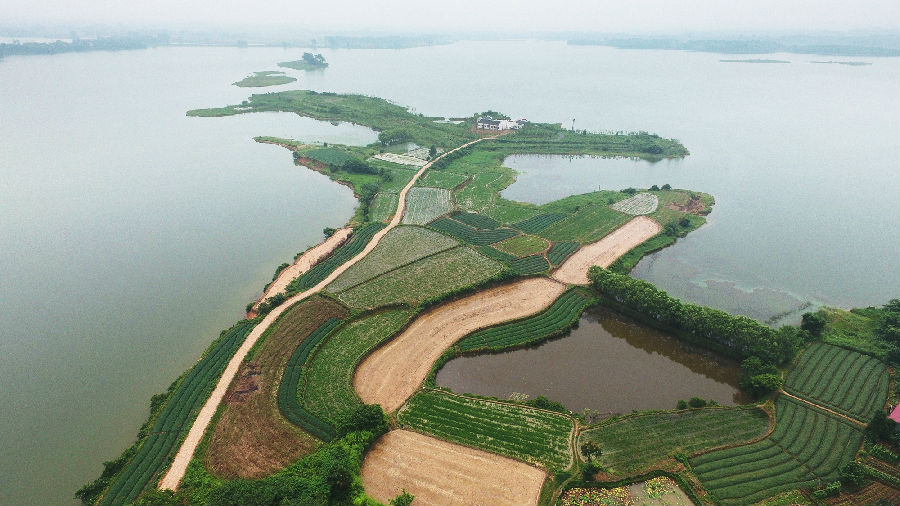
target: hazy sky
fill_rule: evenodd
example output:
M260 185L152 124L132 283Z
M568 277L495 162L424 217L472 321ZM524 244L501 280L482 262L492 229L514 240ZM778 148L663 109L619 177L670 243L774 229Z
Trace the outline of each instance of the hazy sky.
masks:
M94 22L130 25L153 25L199 23L209 26L262 25L291 25L298 28L320 30L433 31L480 31L498 29L505 32L532 31L665 32L692 30L848 30L864 28L898 28L900 24L900 0L617 0L613 1L563 0L462 0L458 1L398 0L375 1L323 0L313 2L297 0L84 0L0 0L0 23L77 23Z

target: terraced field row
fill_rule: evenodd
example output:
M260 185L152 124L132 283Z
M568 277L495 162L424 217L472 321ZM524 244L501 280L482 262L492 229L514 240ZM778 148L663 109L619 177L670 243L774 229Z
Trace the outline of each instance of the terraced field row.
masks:
M769 428L769 419L764 411L754 406L733 408L713 408L665 413L646 414L627 416L582 432L579 443L590 440L598 442L603 451L600 463L621 476L645 471L655 463L676 453L690 455L702 450L747 442L765 435Z
M570 215L559 213L548 213L538 215L512 225L515 228L529 234L536 234L542 231L552 225L567 218Z
M497 274L502 270L502 265L481 255L469 248L462 245L427 257L415 262L389 272L342 292L338 296L341 301L354 308L374 308L396 303L404 303L415 306L423 301L485 280Z
M460 340L458 346L462 352L489 351L498 351L514 347L526 345L558 335L567 330L577 322L585 308L591 303L592 298L587 290L575 288L565 292L545 311L535 316L485 329L473 333Z
M472 212L457 212L450 215L453 219L469 226L480 229L495 229L500 227L500 223L493 219L487 216Z
M318 344L342 323L339 318L331 318L320 326L301 342L287 363L282 380L279 386L277 400L280 411L289 421L302 428L314 436L325 441L331 440L335 435L334 428L325 420L306 410L298 403L297 392L307 359Z
M447 236L422 227L414 226L399 226L388 232L372 252L355 264L351 266L334 281L327 286L326 290L335 293L340 292L367 281L387 272L433 254L450 249L459 245L457 241Z
M753 444L708 453L692 459L693 468L706 489L716 496L723 504L749 504L779 493L799 488L814 488L837 478L839 467L852 460L863 438L860 428L848 421L781 395L776 403L777 419L776 428L770 437Z
M801 357L796 367L787 375L784 387L785 391L848 416L864 421L868 421L876 409L882 406L888 397L889 377L886 366L880 361L867 355L822 343L814 343Z
M574 214L550 226L537 234L553 242L574 241L584 244L598 241L629 220L631 216L614 210L605 205L591 204L582 207Z
M177 444L200 408L206 400L208 393L214 386L229 360L242 343L255 324L251 322L243 322L234 326L215 343L212 348L188 373L173 393L150 430L149 436L125 468L111 485L100 504L107 505L127 504L134 500L144 487L152 480L158 479L160 474L164 471L177 448Z
M581 246L575 242L558 242L553 245L547 253L547 257L553 266L559 266Z
M502 228L487 230L476 229L455 220L444 217L436 220L428 224L429 228L456 238L473 245L480 246L488 245L518 235L517 231L506 228Z
M308 411L334 424L338 422L342 414L349 412L361 403L353 387L353 377L357 364L374 348L395 334L413 316L410 310L403 309L372 314L350 322L328 337L317 349L304 368L303 383L299 392L296 387L287 393L295 399L299 397L302 404Z
M371 223L355 229L349 241L338 249L328 258L320 262L311 269L289 285L289 289L295 288L304 291L314 287L338 267L354 257L362 251L376 233L386 226L382 223Z
M433 390L425 390L411 398L398 414L398 420L403 426L467 446L474 447L552 469L562 470L569 467L571 460L569 438L574 427L572 421L565 416L526 407L479 399L465 398Z

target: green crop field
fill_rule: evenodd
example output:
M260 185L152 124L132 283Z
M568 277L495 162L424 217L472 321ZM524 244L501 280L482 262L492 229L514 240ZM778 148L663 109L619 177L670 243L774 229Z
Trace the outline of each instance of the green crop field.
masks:
M890 378L885 365L880 361L867 355L822 343L814 343L801 356L796 366L786 377L784 388L787 392L856 419L867 422L875 411L884 405L887 399Z
M317 328L301 342L287 363L278 391L277 400L280 412L290 421L302 428L317 438L327 441L332 439L335 435L333 427L325 420L305 409L298 403L297 396L298 387L309 356L319 343L341 324L341 320L337 318L331 318Z
M344 149L336 148L317 148L315 149L304 150L302 153L303 156L333 167L338 167L342 165L346 162L355 158Z
M622 475L634 474L648 470L656 463L677 453L689 455L704 450L727 445L744 443L763 436L769 428L769 419L764 411L754 406L732 408L708 408L673 412L630 415L601 423L598 427L585 430L580 437L580 443L589 440L597 442L603 451L599 464L611 469L615 474Z
M494 260L504 263L508 265L511 262L518 260L518 258L514 256L504 252L500 251L495 248L491 246L476 246L475 249L480 253Z
M489 217L477 213L469 212L457 212L450 215L453 219L462 223L478 229L495 229L500 227L500 223Z
M499 273L502 268L500 264L477 253L468 247L460 246L422 259L416 262L394 270L340 293L338 298L349 306L356 308L373 308L395 303L405 303L415 306L423 301L485 280Z
M495 244L494 247L499 250L508 253L517 257L523 257L543 252L549 248L549 242L545 239L532 235L520 235Z
M416 185L426 187L441 188L451 190L455 188L467 180L468 176L460 174L437 170L429 170L417 181Z
M464 209L479 212L492 206L498 193L512 182L512 176L508 173L502 172L488 171L475 174L470 182L455 192L455 198L460 207Z
M779 493L800 488L816 488L838 478L838 469L854 458L862 440L862 428L844 419L781 395L776 402L776 428L768 438L752 444L707 453L691 459L692 466L704 487L724 504L749 504Z
M561 334L570 328L577 322L585 308L592 302L592 297L588 291L582 288L573 288L565 292L544 311L536 315L512 322L502 324L472 333L460 340L457 345L462 352L466 353L480 351L499 351L511 348L531 344Z
M517 223L528 219L540 214L541 212L538 208L529 204L525 204L509 201L502 198L498 198L494 206L482 211L483 214L490 217L503 224Z
M550 266L548 261L543 256L537 255L532 255L510 261L508 264L511 269L518 274L523 275L527 275L538 274L549 270Z
M575 242L560 242L554 244L547 253L547 257L553 266L559 266L572 254L581 246Z
M376 222L387 222L392 218L396 212L398 203L398 194L391 192L378 192L372 200L369 206L369 216L371 221Z
M459 245L458 241L437 232L419 226L399 226L387 233L381 240L376 248L360 261L350 267L330 284L325 289L331 292L340 292L376 277L389 271L433 254L450 249Z
M512 225L515 228L529 234L535 234L540 232L550 226L568 217L568 214L556 213L548 213L538 215Z
M212 346L209 351L187 374L173 393L151 428L147 438L134 456L111 485L100 504L107 505L126 504L132 502L147 485L161 478L163 471L167 468L177 449L177 445L190 426L193 420L221 375L226 365L256 323L244 321L236 325L222 335Z
M321 344L306 364L302 389L292 391L294 397L299 396L304 407L314 414L335 424L340 416L361 404L353 386L353 376L357 365L371 350L400 330L412 316L412 311L403 309L387 311L364 316L347 324L334 333Z
M575 241L583 244L594 242L602 238L629 220L630 216L611 209L607 205L583 205L575 214L550 226L539 233L539 235L554 242L563 241Z
M457 238L465 242L478 246L487 245L515 236L519 233L514 230L506 228L501 228L490 230L483 230L477 229L445 217L437 220L429 224L429 227L440 232Z
M382 223L371 223L354 229L351 239L345 244L339 248L330 256L316 265L300 277L291 282L288 287L288 291L301 291L310 289L330 275L335 269L355 256L363 250L374 234L386 226Z
M398 414L398 421L403 426L464 445L474 447L552 469L561 470L570 467L571 455L568 441L573 429L573 422L566 416L522 406L481 399L464 398L435 390L424 390L411 398Z
M403 224L423 225L453 210L453 206L450 200L450 194L449 190L437 188L419 187L412 187L406 197L406 208L403 219Z

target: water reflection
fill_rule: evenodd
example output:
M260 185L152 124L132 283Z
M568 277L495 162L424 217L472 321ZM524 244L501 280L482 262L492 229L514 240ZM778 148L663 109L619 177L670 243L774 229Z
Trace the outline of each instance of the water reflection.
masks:
M437 384L455 391L506 398L515 393L524 393L533 397L540 395L562 402L570 409L580 411L589 408L604 413L625 413L633 410L674 408L677 400L697 396L724 404L737 404L747 401L738 389L739 369L736 363L690 345L670 335L644 326L626 317L603 307L592 307L581 317L578 327L565 337L553 340L536 347L497 354L458 358L447 363L437 374Z

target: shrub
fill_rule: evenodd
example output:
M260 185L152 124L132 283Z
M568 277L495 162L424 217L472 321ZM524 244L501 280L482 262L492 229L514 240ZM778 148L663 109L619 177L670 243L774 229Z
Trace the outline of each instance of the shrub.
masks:
M813 313L807 312L802 315L801 329L808 332L815 337L819 337L824 329L826 324L826 317L820 310L819 312Z
M704 399L697 397L693 397L688 401L688 405L692 408L701 408L706 407L707 403L708 402Z
M587 481L593 480L594 475L595 475L599 472L600 468L596 462L590 461L582 468L582 475L584 480Z
M337 431L339 436L347 434L351 432L366 431L372 432L376 437L387 432L388 427L386 416L380 405L374 404L367 404L356 407L351 411L342 415L337 425Z
M389 501L391 506L411 506L414 499L414 496L408 492L404 488L400 494L394 498ZM433 145L431 149L434 149Z
M682 399L683 400L678 400L676 406L677 409L682 410L687 409L688 405L686 401Z
M660 188L663 190L671 190L672 188L670 184L666 183Z
M861 465L855 461L850 461L840 468L839 473L840 480L844 483L854 486L860 486L865 476L865 472Z

